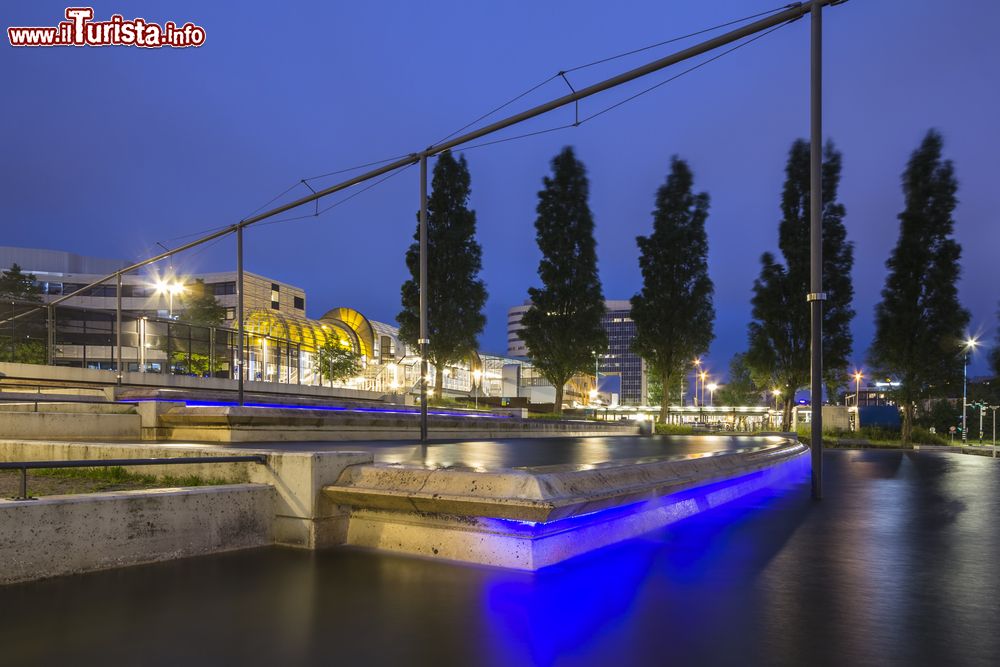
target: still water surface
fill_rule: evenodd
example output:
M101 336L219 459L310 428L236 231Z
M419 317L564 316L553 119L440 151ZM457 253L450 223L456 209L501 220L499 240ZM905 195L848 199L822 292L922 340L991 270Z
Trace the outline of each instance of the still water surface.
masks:
M348 550L311 553L273 548L138 567L0 588L0 665L71 664L199 665L204 664L466 665L1000 665L1000 460L954 454L833 450L826 455L826 500L812 503L805 483L778 492L763 492L651 534L533 574L509 572Z
M614 461L624 461L729 451L763 446L780 442L782 438L761 436L698 435L694 436L638 436L519 438L480 440L438 441L422 447L419 443L401 443L397 441L366 442L245 444L227 445L227 448L264 449L287 451L345 450L371 452L376 462L441 467L468 467L483 470L529 467L586 465Z

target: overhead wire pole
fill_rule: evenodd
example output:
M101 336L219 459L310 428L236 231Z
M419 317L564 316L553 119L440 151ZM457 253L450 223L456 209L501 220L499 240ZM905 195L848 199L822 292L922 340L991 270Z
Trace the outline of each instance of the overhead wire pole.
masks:
M402 157L382 166L274 208L251 216L206 236L132 265L51 302L55 305L85 292L92 287L152 263L234 232L238 234L238 244L242 249L242 231L246 227L355 185L425 160L442 152L629 82L762 31L796 20L810 12L813 17L813 178L812 193L820 192L816 168L819 152L819 62L820 10L822 6L840 4L847 0L811 0L811 2L795 3L771 15L705 41L485 126ZM821 386L822 352L818 317L822 315L820 300L822 282L821 269L815 261L820 251L818 230L819 196L813 196L811 245L814 262L809 299L813 304L813 368L812 389L814 396L820 397ZM243 342L243 328L242 313L238 313L241 346ZM814 466L813 480L815 493L817 476L821 462ZM819 461L815 447L812 455L815 463ZM242 398L243 365L241 357L241 393ZM814 400L813 415L819 414ZM814 427L821 423L821 419L813 421Z
M421 414L420 423L420 443L426 443L428 439L427 411L428 359L429 336L428 329L428 276L427 201L427 154L421 154L419 162L420 166L420 202L419 225L419 344L421 360L420 365L421 370L420 389Z
M115 335L116 351L115 351L117 383L121 386L123 378L122 355L122 297L123 285L122 274L118 273L116 277L116 316Z
M237 359L236 363L238 370L238 402L239 406L244 406L244 379L245 375L244 362L244 272L243 227L238 225L236 230L237 244L237 279L236 283L237 297Z
M823 451L822 434L822 383L823 361L822 334L823 302L827 295L823 293L822 256L822 80L822 24L821 19L822 3L814 2L811 7L811 94L810 107L811 125L810 170L810 292L807 297L811 312L811 394L810 398L811 420L811 485L812 497L817 500L822 499L822 455Z
M805 16L816 4L821 6L840 4L846 0L812 0L812 2L796 3L781 11L716 37L550 101L449 140L433 145L422 151L406 155L387 164L282 205L247 218L205 236L129 266L50 302L54 305L80 295L91 288L114 278L120 273L127 274L145 266L234 232L248 226L393 171L418 163L421 156L432 157L439 153L514 125L647 75L751 35Z

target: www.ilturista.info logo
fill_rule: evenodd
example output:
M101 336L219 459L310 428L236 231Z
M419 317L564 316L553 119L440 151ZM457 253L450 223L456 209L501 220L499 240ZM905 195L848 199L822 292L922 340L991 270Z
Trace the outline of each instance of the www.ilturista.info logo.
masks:
M112 15L108 21L93 21L94 11L92 7L70 7L65 10L66 21L60 21L56 27L8 27L7 32L11 46L20 47L85 46L133 46L147 48L171 47L175 48L198 47L205 43L206 33L204 28L188 22L181 26L170 20L161 26L138 17L127 21L119 14Z

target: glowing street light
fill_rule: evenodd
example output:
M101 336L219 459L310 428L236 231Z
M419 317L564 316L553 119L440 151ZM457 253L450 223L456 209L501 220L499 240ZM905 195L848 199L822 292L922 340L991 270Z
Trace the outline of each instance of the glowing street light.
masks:
M181 295L185 290L184 284L178 281L169 282L162 280L158 280L154 285L157 296L168 295L168 314L170 319L173 319L172 307L174 294Z
M778 410L778 400L782 393L782 391L778 388L772 389L772 393L775 399L775 410Z
M853 376L856 382L856 395L855 399L856 405L855 407L859 408L860 406L859 398L860 390L860 382L863 377L861 370L856 370Z
M970 353L975 350L978 344L978 340L970 336L964 343L963 390L962 434L962 442L966 444L968 440L967 433L967 372Z

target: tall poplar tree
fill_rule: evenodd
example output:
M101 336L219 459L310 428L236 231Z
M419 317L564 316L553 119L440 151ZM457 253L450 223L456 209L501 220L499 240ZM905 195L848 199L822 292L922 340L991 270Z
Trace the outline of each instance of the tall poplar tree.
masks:
M903 410L902 441L910 442L916 400L935 394L935 388L960 382L962 373L961 342L970 317L958 300L957 284L960 274L960 245L952 238L954 223L952 215L957 203L956 193L958 186L951 161L942 159L943 138L932 128L912 155L902 177L905 206L899 215L900 231L897 244L886 263L889 272L875 314L875 336L869 353L870 361L881 373L896 375L901 384L894 394Z
M763 253L761 274L754 284L753 318L748 331L749 346L746 361L757 377L772 377L781 391L784 404L784 424L789 428L795 392L808 384L810 373L810 309L805 297L810 292L810 144L800 139L794 142L789 153L781 204L782 218L779 227L779 246L785 264L780 264L772 253ZM853 265L853 243L847 240L844 224L845 207L837 201L842 162L840 153L829 140L823 148L822 179L823 285L827 298L823 305L824 382L829 386L842 384L847 370L853 341L849 325L854 316L851 272Z
M637 330L632 349L645 360L664 388L673 387L695 357L707 351L714 336L713 325L715 314L713 303L714 286L708 275L707 257L708 245L705 227L709 206L708 193L692 193L693 175L686 162L674 156L666 182L657 190L652 235L636 238L640 254L639 261L644 287L631 299L632 315ZM659 420L666 421L669 392L664 392Z
M588 204L589 186L584 165L576 158L572 147L566 147L551 161L552 177L545 176L536 211L536 240L542 256L538 271L543 287L528 289L532 307L524 314L522 335L534 365L555 387L554 411L561 415L564 385L575 374L593 369L594 355L606 351L608 343L601 319L605 311L604 300L598 273L593 218Z
M427 204L428 268L428 358L435 368L435 396L441 398L444 368L472 354L476 350L478 337L487 321L482 311L487 297L485 284L479 277L482 250L475 237L476 213L467 207L471 189L471 178L464 155L456 160L448 150L438 156L433 172L432 189ZM419 211L418 226L406 255L406 263L411 275L401 288L403 310L396 316L400 326L400 336L408 345L417 346L419 336Z

